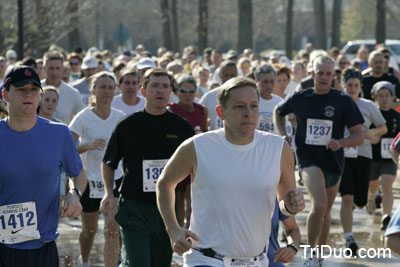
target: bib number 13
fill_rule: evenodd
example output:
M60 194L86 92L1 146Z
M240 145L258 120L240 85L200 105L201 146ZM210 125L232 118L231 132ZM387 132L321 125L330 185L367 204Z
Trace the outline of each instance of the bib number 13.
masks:
M167 163L168 159L162 159L158 160L143 160L143 192L155 192L156 183L164 168Z

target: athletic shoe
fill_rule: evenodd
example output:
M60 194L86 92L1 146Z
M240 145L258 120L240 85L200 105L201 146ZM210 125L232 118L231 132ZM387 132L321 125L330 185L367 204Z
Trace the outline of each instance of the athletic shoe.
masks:
M391 217L390 215L385 215L382 217L381 226L381 230L384 230L382 231L386 230L387 227L390 221Z
M350 236L350 237L346 239L346 248L349 248L351 251L351 255L349 255L347 251L349 250L346 250L346 256L351 256L353 257L359 255L357 254L358 248L358 246L356 242L355 241L353 236Z
M366 207L367 212L369 215L373 215L375 211L375 201L373 200L368 200Z
M83 263L81 254L78 258L78 267L89 267L91 266L90 261L89 259L87 263Z
M303 267L319 267L323 265L321 265L322 261L320 263L320 260L318 258L314 257L309 257L304 260L304 262Z

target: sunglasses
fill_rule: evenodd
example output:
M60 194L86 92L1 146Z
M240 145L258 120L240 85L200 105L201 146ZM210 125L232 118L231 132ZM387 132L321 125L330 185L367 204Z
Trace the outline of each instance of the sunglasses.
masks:
M78 62L70 62L68 63L72 66L78 65L80 63Z
M181 88L177 89L180 90L178 91L184 94L186 93L193 94L196 92L196 89L188 89Z
M385 55L384 57L385 59L389 59L391 57L389 55Z

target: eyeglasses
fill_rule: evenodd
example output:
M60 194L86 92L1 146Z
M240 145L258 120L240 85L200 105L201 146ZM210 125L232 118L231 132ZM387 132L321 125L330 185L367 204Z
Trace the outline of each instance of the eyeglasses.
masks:
M346 62L339 62L340 65L344 65L348 63Z
M196 89L188 89L181 88L177 89L180 90L178 91L184 94L186 93L193 94L196 92Z
M384 55L385 60L386 59L389 59L391 57L388 55Z
M79 64L79 62L70 62L68 63L72 66L75 66Z

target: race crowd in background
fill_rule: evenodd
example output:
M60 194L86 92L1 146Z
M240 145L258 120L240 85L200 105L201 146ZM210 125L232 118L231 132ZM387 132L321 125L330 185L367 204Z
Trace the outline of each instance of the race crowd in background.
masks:
M41 58L27 57L18 62L15 50L8 50L0 60L0 141L0 254L0 266L23 266L26 261L35 262L33 266L58 266L57 248L54 243L59 216L80 217L81 221L79 266L90 266L91 250L97 230L100 212L104 215L104 265L112 266L170 266L173 252L184 253L184 266L281 266L293 260L302 242L313 248L327 244L331 218L331 209L338 192L342 197L340 216L346 246L350 255L357 256L359 247L353 233L353 210L360 207L372 216L379 207L383 210L380 230L385 231L386 245L400 255L400 207L394 207L393 190L400 150L400 72L397 63L384 45L378 44L372 52L361 45L355 58L350 60L335 47L328 51L315 50L310 43L292 60L276 51L263 57L251 49L223 51L210 47L199 52L195 46L187 46L181 55L160 47L154 56L140 44L134 50L117 54L92 47L86 52L79 48L69 53L52 46ZM296 182L308 190L311 206L307 219L307 240L302 240L294 215L304 209L304 198L296 188ZM323 260L315 250L309 250L303 266L323 266ZM287 246L279 248L279 221L283 223ZM50 173L57 181L40 180ZM294 170L299 172L300 178L295 182Z

